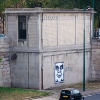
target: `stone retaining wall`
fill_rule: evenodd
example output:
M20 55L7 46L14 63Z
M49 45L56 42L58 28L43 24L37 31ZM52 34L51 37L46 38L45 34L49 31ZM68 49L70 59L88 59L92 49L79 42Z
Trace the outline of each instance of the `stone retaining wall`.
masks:
M91 72L92 80L95 80L100 81L100 40L92 40L92 46L91 44L92 48L92 50L91 54L92 52L91 57L91 67L92 71Z
M10 70L9 57L9 43L8 45L9 39L6 37L0 37L0 58L2 59L0 63L0 86L4 86L7 87L11 86L11 81L10 74Z

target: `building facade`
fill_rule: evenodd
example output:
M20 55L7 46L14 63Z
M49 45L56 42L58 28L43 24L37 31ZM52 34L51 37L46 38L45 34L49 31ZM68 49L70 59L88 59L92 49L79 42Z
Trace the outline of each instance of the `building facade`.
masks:
M16 9L12 8L9 8L4 11L6 18L6 25L7 33L6 33L9 38L10 48L10 55L11 77L11 85L14 87L29 88L44 89L52 87L60 86L70 84L79 83L83 81L83 39L83 35L85 31L85 57L86 73L85 71L86 77L86 81L90 79L91 75L90 70L90 54L91 44L92 24L92 17L93 15L92 10L86 10L85 13L83 9L62 9L54 8L56 9L48 8L30 8L20 8Z

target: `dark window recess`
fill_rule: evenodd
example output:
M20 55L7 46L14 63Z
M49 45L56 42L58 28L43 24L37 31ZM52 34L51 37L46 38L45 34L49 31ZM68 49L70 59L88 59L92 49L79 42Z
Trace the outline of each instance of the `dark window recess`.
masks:
M18 35L19 39L26 39L26 16L18 16Z

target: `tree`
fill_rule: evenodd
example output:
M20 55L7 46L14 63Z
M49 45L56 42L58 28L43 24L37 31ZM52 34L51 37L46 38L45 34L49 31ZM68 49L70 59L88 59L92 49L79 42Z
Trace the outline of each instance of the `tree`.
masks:
M26 6L30 8L38 7L49 8L57 8L55 7L59 8L57 7L62 8L73 8L75 4L74 0L26 0Z
M93 6L93 0L0 0L0 15L1 13L1 12L5 10L5 8L20 8L24 7L31 8L37 7L48 8L69 8L67 9L74 8L78 8L83 9L83 5L85 5L85 7L88 6L93 7L92 4ZM94 9L97 13L96 15L95 13L95 17L96 23L98 22L100 14L100 0L94 0Z
M38 7L42 7L43 5L43 0L26 0L26 6L30 8Z
M25 7L25 0L0 0L0 12L1 12L6 8L16 8Z
M48 8L51 7L49 8L54 7L50 5L52 5L52 1L51 3L52 0L26 0L25 3L26 1L26 6L29 8L40 7L44 8ZM55 2L56 0L53 1Z

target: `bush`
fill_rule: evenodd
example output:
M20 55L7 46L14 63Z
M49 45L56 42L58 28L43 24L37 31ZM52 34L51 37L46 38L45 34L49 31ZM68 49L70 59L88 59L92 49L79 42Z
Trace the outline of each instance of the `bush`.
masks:
M2 59L3 58L0 58L0 63Z

